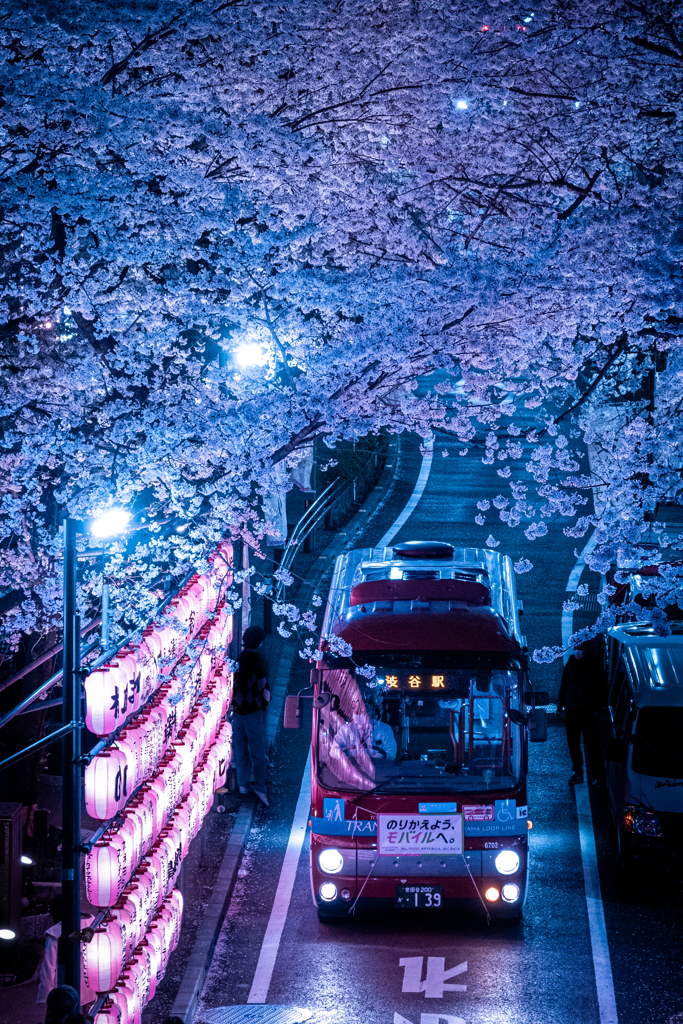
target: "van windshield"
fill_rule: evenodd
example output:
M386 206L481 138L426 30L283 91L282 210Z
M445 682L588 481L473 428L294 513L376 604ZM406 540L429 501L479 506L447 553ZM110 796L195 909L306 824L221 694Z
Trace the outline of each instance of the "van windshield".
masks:
M328 790L373 791L404 793L450 793L508 789L518 784L521 767L519 726L512 723L509 710L520 709L519 671L508 669L439 669L432 666L428 673L378 669L375 679L354 678L353 669L324 669L319 687L317 745L318 780Z
M683 707L646 707L639 712L637 721L632 761L632 768L635 773L650 776L682 778L683 774L683 746L680 739L683 734Z

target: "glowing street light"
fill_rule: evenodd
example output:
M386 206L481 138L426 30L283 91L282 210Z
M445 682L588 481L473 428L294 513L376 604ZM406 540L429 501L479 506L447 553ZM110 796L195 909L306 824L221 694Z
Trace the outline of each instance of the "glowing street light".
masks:
M265 361L265 354L260 344L252 342L250 343L243 343L236 348L234 355L236 361L240 367L245 368L253 366L262 365Z
M104 538L111 537L124 532L130 520L130 513L124 509L118 508L112 508L105 512L93 521L90 527L90 531L93 536L97 538Z

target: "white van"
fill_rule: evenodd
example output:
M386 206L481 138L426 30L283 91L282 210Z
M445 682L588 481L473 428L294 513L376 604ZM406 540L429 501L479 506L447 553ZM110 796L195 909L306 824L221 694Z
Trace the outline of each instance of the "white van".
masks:
M683 848L683 623L671 622L672 634L667 637L659 637L651 624L633 621L616 626L608 630L607 643L610 729L606 745L606 771L611 809L618 838L618 856L621 867L633 867L647 855L674 847Z

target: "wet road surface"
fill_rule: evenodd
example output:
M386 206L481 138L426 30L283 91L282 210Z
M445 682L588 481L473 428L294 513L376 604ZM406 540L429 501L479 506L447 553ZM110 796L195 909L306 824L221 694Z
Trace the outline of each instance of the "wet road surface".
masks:
M310 740L310 715L300 732L279 731L269 781L271 808L259 811L195 1019L201 1021L214 1009L253 1002L306 1009L313 1024L666 1024L683 1011L680 881L654 872L633 879L616 877L615 848L604 791L571 790L567 783L571 770L562 727L551 715L548 743L530 745L528 803L533 826L530 842L530 884L523 919L519 925L488 925L481 906L460 913L399 911L361 915L333 924L319 922L310 894L307 837L295 868L290 899L280 883L279 905L273 908L304 775ZM577 544L557 530L534 542L492 520L481 528L473 522L476 501L494 497L504 489L494 467L483 467L478 457L441 456L449 441L437 435L432 469L423 496L395 540L424 538L482 547L490 532L502 542L498 550L534 561L535 571L517 578L529 648L559 643L561 610ZM422 465L418 445L404 442L401 488L369 525L364 544L376 543L399 513ZM531 667L535 685L557 693L561 663ZM279 937L272 973L263 970L263 936L273 937L273 920ZM597 850L597 873L582 856L578 803L583 806L583 841ZM296 658L289 687L292 693L307 684L308 666ZM601 946L595 916L603 915L606 942ZM428 978L433 978L429 991L411 991Z

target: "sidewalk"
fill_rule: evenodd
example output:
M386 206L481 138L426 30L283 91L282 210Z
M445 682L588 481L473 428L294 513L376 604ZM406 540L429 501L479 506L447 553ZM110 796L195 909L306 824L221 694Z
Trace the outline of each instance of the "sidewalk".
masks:
M3 987L0 991L0 1024L42 1024L45 1018L45 1005L36 1003L39 985L38 978L13 986Z

